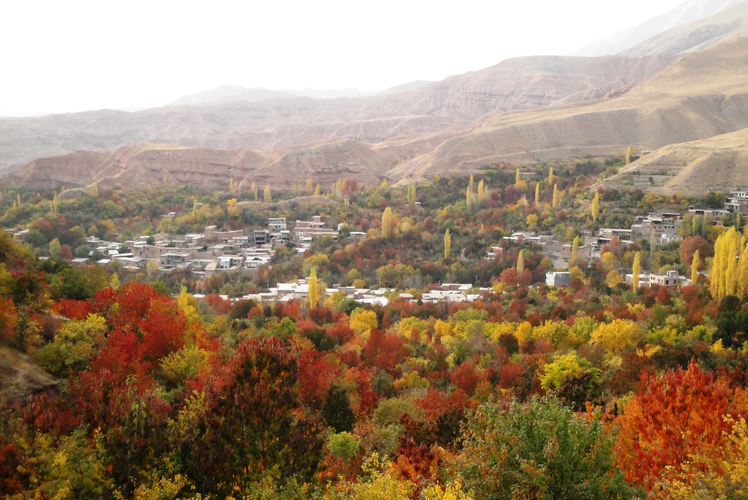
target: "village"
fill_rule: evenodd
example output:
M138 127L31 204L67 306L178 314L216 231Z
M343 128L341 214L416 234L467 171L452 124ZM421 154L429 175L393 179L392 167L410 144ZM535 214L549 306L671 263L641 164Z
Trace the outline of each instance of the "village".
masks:
M326 236L337 242L344 224L334 229L327 226L319 214L306 221L298 220L289 222L283 217L269 217L265 229L220 231L215 225L207 226L202 233L164 236L157 239L153 236L144 235L134 240L119 242L104 241L92 236L87 238L90 254L98 264L106 265L116 260L124 269L166 273L185 267L204 279L216 273L235 271L253 272L261 267L269 266L277 248L291 244L299 254L305 254L315 238ZM687 215L689 222L698 217L704 225L723 225L723 218L737 212L748 217L748 191L731 191L722 209L689 208L687 212L661 211L636 216L630 228L601 228L595 233L587 230L575 247L571 241L560 241L553 235L527 231L513 233L503 239L529 246L536 244L554 265L546 274L546 285L555 287L570 286L572 277L568 269L572 256L578 256L589 262L600 260L602 247L616 240L625 246L646 240L651 244L661 246L680 239L679 230ZM413 295L386 288L358 288L334 284L325 290L326 295L338 294L343 299L352 299L361 304L386 305L392 296L402 300L416 300ZM441 283L419 297L422 303L473 301L489 290L469 283ZM234 300L251 299L261 303L276 303L307 298L309 286L305 277L290 283L279 283L265 292L244 296ZM673 287L689 285L691 280L674 270L663 273L641 273L637 280L639 288L654 285ZM346 231L346 238L354 241L369 237L366 232ZM505 249L499 245L490 247L484 259L493 259ZM92 258L73 258L71 264L80 265L90 262ZM630 286L634 281L633 273L623 273L625 283ZM27 230L9 231L21 242Z

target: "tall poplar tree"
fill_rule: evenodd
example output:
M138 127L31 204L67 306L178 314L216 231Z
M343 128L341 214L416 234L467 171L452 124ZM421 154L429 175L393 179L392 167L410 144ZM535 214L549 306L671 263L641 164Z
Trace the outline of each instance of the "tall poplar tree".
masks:
M449 229L446 229L444 237L444 258L446 259L449 257L451 249L451 237Z
M639 276L641 273L641 252L636 252L634 257L632 273L632 280L633 285L632 288L635 293L638 289L639 283Z
M272 196L271 189L269 185L266 185L266 187L264 191L264 202L269 204L272 203Z
M537 208L539 207L540 199L540 184L538 183L536 184L535 195L535 207Z
M596 223L599 213L600 207L600 201L599 192L596 192L596 193L593 199L591 207L591 214L593 219Z
M385 238L389 238L392 236L392 232L393 216L391 207L388 207L384 210L381 221L382 236Z
M691 266L691 284L697 284L699 275L698 271L700 260L699 251L698 249L694 251Z

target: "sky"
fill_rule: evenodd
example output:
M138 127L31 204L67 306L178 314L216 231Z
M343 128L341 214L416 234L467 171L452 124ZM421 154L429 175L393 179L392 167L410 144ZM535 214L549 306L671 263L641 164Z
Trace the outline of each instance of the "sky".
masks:
M163 105L185 95L223 85L284 89L338 89L381 90L416 80L435 80L491 66L507 58L529 55L567 54L595 40L669 10L683 0L631 0L622 3L597 0L450 0L380 0L376 2L323 0L174 1L170 0L87 1L69 0L9 0L0 4L0 116L26 116L100 109L138 109Z

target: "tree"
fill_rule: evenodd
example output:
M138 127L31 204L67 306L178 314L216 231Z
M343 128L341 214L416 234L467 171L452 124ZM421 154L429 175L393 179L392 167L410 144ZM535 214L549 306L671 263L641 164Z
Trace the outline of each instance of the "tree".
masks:
M467 188L466 193L466 205L468 210L472 209L471 208L471 200L472 196L470 184Z
M53 259L58 260L60 259L61 243L60 245L59 239L55 238L49 244L49 249L50 255Z
M407 197L408 203L411 207L415 206L416 190L416 188L415 183L412 183L408 185L408 192Z
M444 237L444 257L446 260L449 256L451 251L451 238L449 229L446 229Z
M315 188L314 195L315 196L320 196L320 186L318 183Z
M579 242L579 235L575 236L572 242L571 252L568 264L569 269L575 265L578 250Z
M714 256L709 274L710 280L710 288L713 298L720 299L728 295L735 295L738 283L738 257L739 235L733 226L729 230L721 234L717 239L714 246Z
M561 193L559 192L557 184L554 184L553 190L552 203L552 207L555 208L557 207L561 199Z
M308 296L310 308L315 308L319 303L319 293L317 275L316 269L314 266L311 270L310 275L307 281L308 289Z
M592 202L591 209L591 214L593 219L596 223L599 213L600 207L600 197L599 192L596 192Z
M641 273L641 252L636 252L634 258L632 269L632 288L635 293L638 289L639 285L639 277Z
M746 242L743 248L741 253L740 258L738 265L738 294L743 297L748 297L748 242Z
M554 176L553 167L551 167L549 168L548 181L548 185L554 184L553 183L555 178Z
M524 265L524 258L521 249L518 253L516 268L518 277L521 277L523 273L525 268Z
M698 269L699 271L700 260L699 251L698 249L693 252L691 267L691 284L697 284L699 275Z
M392 238L392 230L394 223L394 218L391 207L387 207L384 211L382 217L381 230L382 228L382 236L385 238Z
M477 194L478 200L479 202L483 202L485 199L484 180L482 179L479 181Z
M307 178L306 183L306 190L307 194L311 195L312 194L314 189L313 182L311 178Z
M642 381L641 389L626 406L624 414L615 420L620 430L617 439L616 450L617 462L623 471L627 480L649 490L659 480L681 472L683 464L696 457L705 454L717 458L724 452L731 426L725 416L736 415L746 409L735 404L735 390L731 388L726 377L717 377L704 371L693 361L686 371L679 367L660 376L654 376Z
M577 415L554 398L541 398L522 403L512 401L504 403L491 402L481 405L465 424L463 449L447 461L447 471L451 477L463 481L467 489L472 490L476 498L510 499L519 498L556 499L590 499L633 498L637 491L626 483L621 472L613 464L613 438L598 420Z
M536 183L535 196L535 201L534 205L537 209L539 207L540 203L540 183Z
M266 187L264 191L264 202L269 204L273 202L272 200L272 196L271 189L269 185L266 185Z

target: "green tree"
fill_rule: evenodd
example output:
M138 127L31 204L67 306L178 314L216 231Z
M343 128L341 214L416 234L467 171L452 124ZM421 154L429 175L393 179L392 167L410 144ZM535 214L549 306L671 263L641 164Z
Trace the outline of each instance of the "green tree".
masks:
M627 483L613 462L614 439L598 420L577 415L554 398L533 399L526 403L512 402L507 403L489 402L479 407L464 426L463 450L447 462L447 470L452 478L463 480L466 488L473 491L476 498L497 499L514 499L518 498L551 500L604 499L633 499L638 492Z

